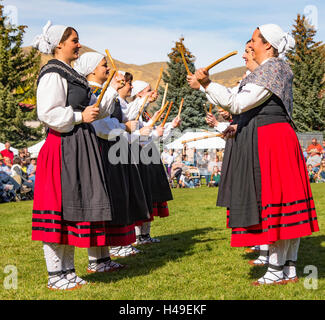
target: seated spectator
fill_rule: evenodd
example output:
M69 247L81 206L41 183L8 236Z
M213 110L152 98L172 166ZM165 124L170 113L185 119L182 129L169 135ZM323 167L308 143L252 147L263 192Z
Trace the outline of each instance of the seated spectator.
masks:
M10 142L7 141L5 144L5 149L0 152L1 154L4 158L6 157L10 159L11 164L12 164L14 156L14 154L10 149L11 145Z
M314 183L315 181L315 172L313 171L313 167L312 165L308 165L307 168L309 179L310 183Z
M16 194L20 189L20 185L9 175L5 172L0 172L0 201L4 202L8 202L15 199L16 195Z
M31 180L34 184L35 182L35 176L37 164L37 159L36 155L32 155L30 164L29 165L27 168L28 181L29 180Z
M180 183L181 187L186 188L194 188L194 181L192 179L190 172L186 171L186 172L181 174L180 179Z
M25 159L21 161L21 168L26 177L27 177L27 169L29 165L31 160L29 159L31 158L25 158Z
M12 201L15 197L15 193L12 185L4 184L1 181L0 183L0 203L4 202L8 202Z
M194 164L189 161L188 160L188 156L187 155L183 155L183 159L182 160L183 164L185 164L187 166L194 166Z
M312 142L307 148L308 159L307 160L307 166L310 165L312 165L314 172L317 172L319 168L322 156L323 148L319 143L318 143L316 138L314 138L313 137Z
M4 158L1 153L0 155L0 172L4 172L9 175L11 175L11 167L7 166L8 160L9 159L9 163L11 159L7 158Z
M23 171L22 170L21 164L21 160L19 157L15 157L13 161L14 164L13 165L11 169L12 174L11 175L17 182L20 186L26 186L26 187L31 189L34 193L34 190L35 174L32 178L34 179L26 179L26 177Z
M317 173L315 179L317 184L318 183L325 183L325 158L321 160L321 163L319 171Z
M176 159L176 160L172 165L171 170L171 174L170 176L171 182L175 177L177 181L177 187L180 187L180 178L182 173L182 169L184 166L184 165L180 159Z
M218 187L220 182L221 175L221 171L219 170L217 166L215 166L212 173L211 179L209 183L209 187L210 186Z
M26 157L24 149L20 149L18 152L18 155L19 157L22 161L25 160Z

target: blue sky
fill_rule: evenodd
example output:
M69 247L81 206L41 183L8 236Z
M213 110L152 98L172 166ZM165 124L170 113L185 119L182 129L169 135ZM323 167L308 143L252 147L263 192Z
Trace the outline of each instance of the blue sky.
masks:
M139 1L83 0L79 1L67 0L3 0L5 6L11 5L17 7L18 23L29 26L25 36L24 45L30 45L34 37L40 33L48 19L54 23L73 26L78 30L81 43L103 53L107 47L113 57L126 63L141 64L157 61L164 61L168 59L167 55L176 40L181 36L185 36L185 44L196 57L196 67L206 66L218 58L234 50L238 50L239 54L227 60L214 69L213 72L243 65L242 54L245 42L250 38L253 31L259 25L267 23L275 23L279 25L286 31L290 31L297 13L305 13L315 21L318 20L317 39L323 41L325 37L325 21L324 17L325 9L325 1L283 0L264 1L258 0L246 1L230 0L226 1L210 0L148 0ZM307 10L309 5L313 5L313 10Z

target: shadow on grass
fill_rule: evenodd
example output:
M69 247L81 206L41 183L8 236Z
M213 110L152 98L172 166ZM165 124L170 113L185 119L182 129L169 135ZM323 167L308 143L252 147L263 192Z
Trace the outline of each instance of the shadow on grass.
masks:
M325 279L325 236L321 236L317 236L305 237L301 238L300 246L298 252L297 271L298 277L306 276L311 272L304 273L304 268L311 265L316 267L318 272L318 279ZM250 269L249 277L253 279L257 279L264 275L268 267L255 266ZM249 258L249 260L255 259L258 257L258 253L247 253L243 255L245 258Z
M115 282L125 278L135 277L148 274L155 270L160 268L170 261L175 261L180 260L184 257L193 255L194 251L193 248L195 244L211 242L217 240L213 238L204 238L205 234L209 233L217 230L214 228L202 228L158 237L162 241L157 244L149 244L138 246L136 247L142 252L134 256L124 258L114 259L114 261L127 265L129 267L116 272L111 273L91 274L83 275L82 278L87 281L92 282L102 282L106 283Z

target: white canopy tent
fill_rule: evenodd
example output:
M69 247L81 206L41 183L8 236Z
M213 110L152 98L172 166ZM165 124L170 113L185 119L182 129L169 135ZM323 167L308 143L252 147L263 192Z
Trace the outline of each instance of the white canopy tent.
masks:
M41 141L30 147L28 147L28 153L29 151L32 156L38 156L40 150L45 142L45 139Z
M18 149L11 147L10 146L10 150L15 154L13 155L18 155ZM0 151L4 150L5 148L5 144L1 143L0 144Z
M225 140L219 137L211 137L213 138L200 139L202 140L193 141L186 143L186 144L188 148L205 149L224 149L225 147ZM209 133L207 132L187 132L179 138L168 144L164 146L168 149L183 149L184 144L181 143L182 141L205 136L209 135Z

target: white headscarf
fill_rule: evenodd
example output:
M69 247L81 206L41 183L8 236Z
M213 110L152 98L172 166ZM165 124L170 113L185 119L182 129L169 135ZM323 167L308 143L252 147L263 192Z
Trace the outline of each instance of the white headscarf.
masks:
M48 21L46 25L43 28L43 32L42 34L35 37L33 41L33 46L41 52L47 54L51 54L52 52L57 46L60 42L65 31L67 27L62 25L52 25L51 21Z
M149 83L145 82L146 81L137 80L132 83L133 89L132 87L131 97L133 97L143 90L148 86L149 86Z
M98 65L104 57L104 55L96 52L87 52L82 55L76 60L74 64L74 68L77 72L85 77L86 77L95 70Z
M293 37L289 34L284 32L278 25L272 24L266 24L261 26L260 25L259 29L264 38L276 49L278 50L280 58L284 58L286 52L295 47L295 41Z

